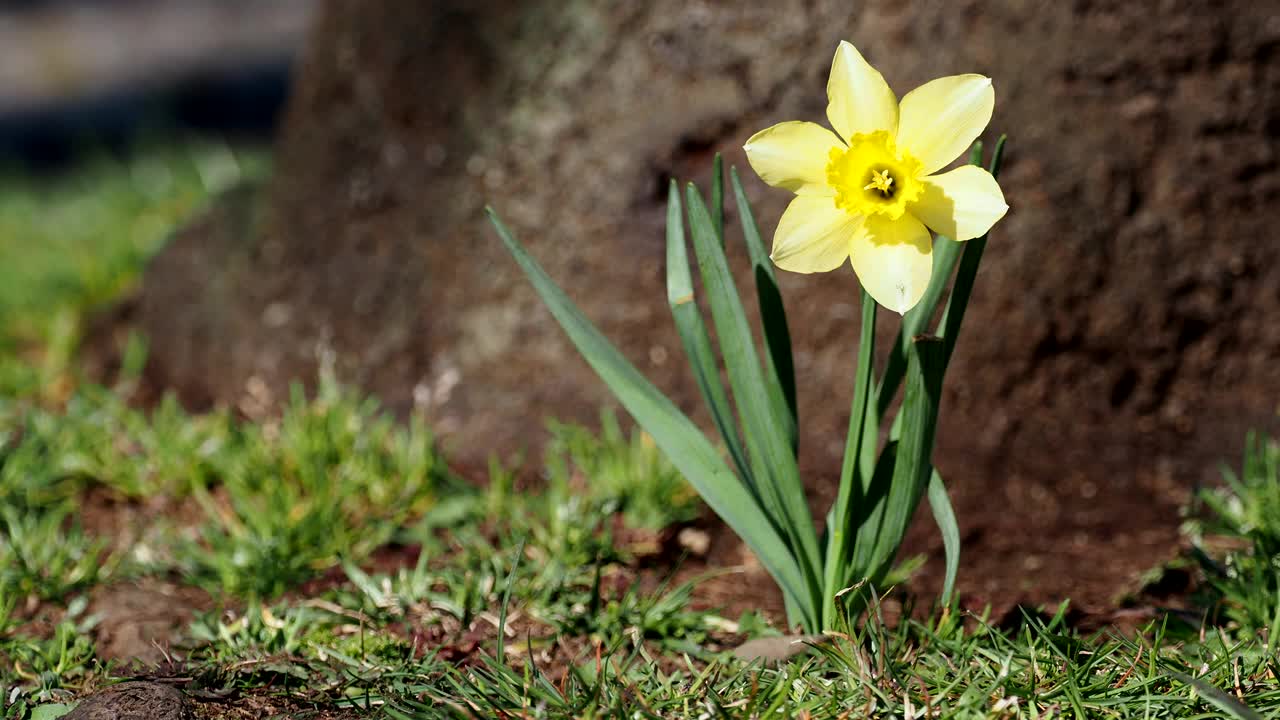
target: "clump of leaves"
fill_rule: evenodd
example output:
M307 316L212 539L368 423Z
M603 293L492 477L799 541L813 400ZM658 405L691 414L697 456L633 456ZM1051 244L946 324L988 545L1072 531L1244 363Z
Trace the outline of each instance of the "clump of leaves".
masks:
M74 686L76 681L87 676L96 663L94 642L89 634L95 623L94 618L85 615L86 601L80 597L69 604L62 620L58 622L51 633L46 635L34 634L19 629L12 616L14 606L0 595L0 688L21 687L33 701L38 702L54 699L60 689ZM21 693L15 690L9 700L17 698ZM4 698L0 698L0 712L4 709Z
M209 458L211 475L218 483L197 486L196 497L211 519L181 553L183 568L197 584L239 596L272 597L340 563L343 558L359 561L392 539L408 521L425 514L447 488L457 486L437 450L433 436L419 418L403 426L370 399L364 399L341 387L331 375L323 374L313 401L295 384L290 402L277 423L237 426L228 449Z
M1270 647L1275 647L1280 629L1280 442L1263 435L1249 433L1240 473L1223 466L1223 487L1204 489L1196 496L1202 512L1187 523L1187 530L1196 544L1195 553L1226 618L1250 633L1267 631ZM1223 547L1226 553L1218 559L1205 548L1214 545Z
M71 508L65 503L35 512L21 512L12 506L0 506L0 596L11 594L18 597L33 595L45 600L59 600L79 589L93 585L103 573L102 559L105 555L105 543L86 536L71 518Z
M599 434L580 426L550 422L552 437L546 455L546 467L552 491L567 494L584 490L622 513L625 523L631 527L657 529L694 519L703 506L692 487L659 449L651 436L637 428L628 436L623 431L614 413L606 412L601 415Z

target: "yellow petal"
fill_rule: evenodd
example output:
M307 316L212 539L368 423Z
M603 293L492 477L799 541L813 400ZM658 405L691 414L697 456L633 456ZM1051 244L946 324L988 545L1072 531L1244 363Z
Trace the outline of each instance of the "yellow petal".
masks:
M932 238L925 226L909 214L904 214L900 219L893 220L881 215L868 216L853 240L851 251L853 267L863 287L880 305L902 314L914 307L928 287L932 269Z
M861 225L863 217L850 214L836 207L832 198L800 196L794 199L785 211L776 230L771 257L775 264L785 270L801 273L825 272L837 268L849 257L851 239Z
M899 111L897 98L880 73L869 64L852 44L842 40L835 55L827 87L829 100L827 115L832 126L846 142L855 134L888 131L892 137L897 132Z
M902 98L897 140L900 148L921 161L923 174L931 174L944 167L967 149L986 127L991 117L994 105L994 92L990 78L980 75L968 74L940 78L929 82L910 92Z
M921 179L923 190L919 198L906 209L935 232L958 241L968 240L985 234L1008 210L1001 188L990 173L974 165L967 165L945 173Z
M748 140L744 146L750 165L767 184L789 190L801 195L813 195L834 196L834 190L827 185L826 169L831 149L845 147L835 135L822 126L810 122L791 121L778 124L757 133Z

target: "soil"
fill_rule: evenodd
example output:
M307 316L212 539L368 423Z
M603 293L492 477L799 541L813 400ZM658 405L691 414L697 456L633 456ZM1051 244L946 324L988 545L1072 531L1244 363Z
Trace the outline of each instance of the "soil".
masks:
M283 696L266 688L256 691L239 694L233 698L214 699L206 697L192 697L170 682L142 680L126 682L111 686L84 697L73 711L64 717L71 720L239 720L282 717L315 720L348 720L366 715L352 711L338 711L319 709L304 701Z
M170 686L151 682L127 682L109 687L82 700L78 706L64 717L68 720L196 720L191 704L182 692Z
M396 413L426 415L461 463L479 464L541 443L544 416L592 422L609 397L559 332L481 219L481 205L492 200L550 272L656 384L705 422L662 299L665 182L672 177L705 180L714 151L745 169L740 145L756 130L781 120L823 118L825 77L837 39L852 39L900 93L932 77L973 70L995 77L998 107L991 129L1013 135L1003 180L1013 210L995 231L947 385L935 459L951 490L965 543L959 584L968 608L1054 605L1065 599L1105 617L1147 572L1179 552L1179 509L1197 484L1214 481L1218 462L1235 458L1247 428L1275 429L1280 366L1280 278L1280 244L1270 242L1279 205L1280 23L1264 3L867 2L854 17L840 0L794 1L735 8L667 1L639 4L461 2L371 4L334 0L320 13L278 148L277 174L265 191L238 191L178 236L148 271L136 317L152 344L148 378L198 408L221 402L260 411L285 397L289 380L314 376L320 357L333 358L341 377L381 396ZM830 497L847 419L857 315L852 276L833 272L820 277L781 276L797 348L805 475L818 500ZM915 587L927 595L939 586L942 547L924 512L904 550L930 556ZM706 592L759 605L764 583L755 569L717 581ZM772 227L787 199L747 174L743 182L765 229ZM753 565L733 539L715 531L709 565Z
M118 661L123 668L136 666L142 669L172 660L172 644L194 619L196 612L210 609L212 603L205 592L174 583L147 579L140 582L124 582L95 588L90 599L89 612L99 619L93 630L96 651L99 659Z

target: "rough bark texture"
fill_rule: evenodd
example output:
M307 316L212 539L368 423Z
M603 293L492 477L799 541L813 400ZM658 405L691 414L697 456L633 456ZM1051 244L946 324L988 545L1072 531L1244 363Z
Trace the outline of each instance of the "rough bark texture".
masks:
M272 402L291 378L314 376L318 356L332 350L341 376L376 392L396 410L425 412L465 462L539 441L544 416L590 420L609 396L566 341L481 217L486 201L496 206L547 269L647 374L691 409L699 405L664 303L662 226L667 178L705 179L715 150L740 167L762 225L772 229L789 195L763 186L746 167L740 144L755 130L786 119L824 120L826 75L838 39L852 40L900 94L935 76L973 71L994 77L998 103L991 130L1012 135L1003 181L1012 210L993 235L946 393L937 462L953 487L973 541L1026 557L1026 569L1088 561L1096 572L1130 572L1172 542L1180 490L1237 447L1246 427L1274 424L1280 376L1280 245L1273 237L1280 183L1274 139L1280 131L1280 19L1265 3L880 1L800 0L730 5L664 0L642 3L486 0L368 2L332 0L317 24L279 147L277 173L256 210L245 195L179 237L149 272L140 315L152 339L153 376L195 402ZM857 328L857 289L851 271L816 276L781 275L797 346L805 466L822 485L842 449ZM1084 540L1147 549L1102 558ZM1071 594L1078 578L1044 576L1048 593ZM1053 541L1035 545L1036 528L1052 528Z

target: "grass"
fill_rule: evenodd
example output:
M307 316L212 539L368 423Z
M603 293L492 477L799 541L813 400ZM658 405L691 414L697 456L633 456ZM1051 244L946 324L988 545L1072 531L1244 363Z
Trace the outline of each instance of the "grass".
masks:
M890 630L873 621L851 636L824 645L815 657L772 668L717 661L705 665L691 662L664 671L650 665L641 648L622 648L597 663L576 668L557 682L528 667L521 669L488 664L466 671L444 669L433 682L422 682L409 688L431 698L431 702L407 701L393 704L390 715L405 718L530 716L534 717L815 717L970 717L1192 717L1218 711L1238 717L1255 717L1232 693L1248 694L1253 703L1276 705L1272 662L1256 656L1232 663L1233 648L1205 644L1193 650L1167 643L1156 629L1151 640L1135 641L1108 637L1081 639L1055 623L1029 625L1020 635L1006 635L979 623L973 631L956 622L931 625L910 621ZM1236 677L1234 691L1211 699L1194 683L1176 679L1196 671L1190 664L1204 659L1211 681Z
M580 718L1102 717L1107 718L1267 717L1280 714L1275 638L1280 616L1280 449L1273 440L1253 437L1241 468L1198 498L1187 525L1205 588L1196 598L1208 621L1201 626L1170 615L1133 634L1080 634L1058 615L1029 617L1015 630L946 607L906 614L891 623L874 611L788 663L742 662L729 651L744 639L783 633L762 613L697 603L703 582L726 582L668 555L672 531L704 517L698 499L647 438L605 415L598 431L556 423L540 468L492 468L487 478L457 478L422 421L399 422L324 372L309 393L297 388L279 417L251 422L224 410L193 416L169 398L148 409L127 402L145 355L145 342L134 340L115 387L101 388L76 376L75 353L84 319L129 288L169 227L219 184L202 164L243 170L263 162L237 150L197 143L158 148L128 161L98 158L72 177L0 182L0 512L0 719L58 718L81 693L141 670L105 659L94 641L103 622L90 600L106 584L140 582L191 588L205 598L170 639L160 673L181 679L209 717Z
M0 167L0 352L0 396L39 386L48 388L71 367L86 317L114 301L134 286L145 262L181 219L189 217L214 194L245 178L259 176L266 170L267 156L258 149L233 147L211 138L176 141L154 141L126 159L101 150L90 154L80 168L69 174L41 177Z
M1280 635L1280 442L1257 434L1249 434L1240 473L1228 467L1223 468L1224 486L1201 490L1192 509L1196 516L1187 523L1186 531L1196 543L1194 556L1207 578L1214 610L1241 631L1265 639L1268 650L1274 650Z

